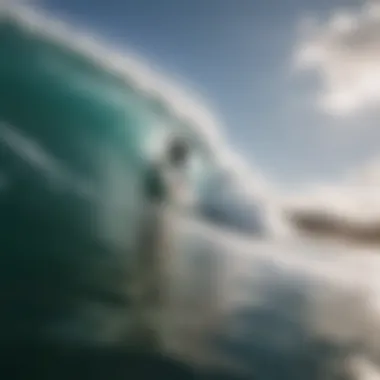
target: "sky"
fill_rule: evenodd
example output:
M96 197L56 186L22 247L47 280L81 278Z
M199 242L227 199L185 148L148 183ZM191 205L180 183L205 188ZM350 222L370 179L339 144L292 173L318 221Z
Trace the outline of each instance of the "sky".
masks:
M130 47L169 73L181 77L209 99L223 123L231 142L249 161L267 174L274 181L286 185L313 180L333 178L351 167L366 161L377 153L379 130L376 126L377 116L361 117L357 121L355 115L330 115L329 109L320 105L320 91L328 93L328 86L339 86L338 79L326 79L330 74L339 76L339 72L330 72L328 58L307 68L300 55L305 46L325 42L317 40L328 32L331 19L346 9L356 14L361 11L364 2L351 0L284 0L280 1L226 0L162 0L158 2L150 0L127 1L113 0L43 0L44 6L55 13L62 15L69 20L87 27L102 35L116 45ZM315 41L306 37L310 32L313 18L321 24ZM316 75L319 69L326 78L322 79Z
M380 210L379 182L380 176L380 112L377 107L380 102L380 0L279 0L275 1L235 0L106 0L40 0L42 6L57 15L99 35L121 49L130 49L197 91L207 99L220 120L232 146L238 152L271 183L287 192L298 192L328 204L341 203L341 207L348 208L350 202L361 209L364 198L369 209L374 201Z

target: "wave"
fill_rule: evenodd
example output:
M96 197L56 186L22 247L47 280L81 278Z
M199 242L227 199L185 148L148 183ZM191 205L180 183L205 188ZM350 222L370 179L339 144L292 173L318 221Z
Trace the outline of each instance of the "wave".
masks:
M29 208L27 214L13 205L24 218L3 219L7 208L2 204L2 229L15 247L25 247L44 263L45 258L39 250L33 251L32 239L45 238L58 252L67 254L59 262L63 267L52 266L51 288L42 279L50 271L37 267L37 276L26 271L26 276L38 289L26 286L28 296L17 294L24 302L42 293L50 297L35 309L43 312L59 302L46 289L57 291L71 260L81 267L83 277L69 271L80 286L86 285L81 295L86 301L78 316L64 315L64 321L54 326L54 333L65 334L67 328L73 334L97 336L97 340L111 342L126 323L124 291L125 284L124 259L126 235L131 242L140 232L136 226L143 218L144 198L130 182L142 180L144 173L139 170L163 147L170 136L177 133L189 139L196 155L188 173L189 185L196 194L196 201L183 213L168 214L173 251L165 252L173 270L170 274L171 302L165 311L167 330L163 328L168 351L193 363L262 379L333 379L350 378L357 370L359 379L366 379L366 371L376 371L379 364L379 282L380 258L373 249L356 249L337 244L317 242L304 236L280 234L288 224L282 219L280 199L274 192L255 191L255 177L244 162L229 147L223 136L220 126L202 102L196 103L191 95L179 89L134 56L126 56L107 49L93 37L86 37L36 11L18 7L7 7L2 10L1 26L6 27L9 22L41 40L57 43L64 52L61 57L85 55L94 67L73 58L70 63L100 78L107 71L101 90L86 92L92 83L73 71L63 73L64 81L56 82L70 94L77 93L79 99L93 107L86 114L93 130L83 134L90 139L78 141L80 154L84 145L93 159L95 150L102 153L93 166L92 198L89 206L72 198L66 205L62 184L47 191L43 200L35 195L46 184L32 179L18 183L19 196ZM15 175L30 169L35 173L65 173L58 180L72 179L70 160L77 152L74 139L68 140L64 130L55 129L60 138L49 135L51 145L58 149L60 143L70 141L70 150L59 150L67 165L63 168L36 144L37 137L43 138L40 129L32 136L21 134L13 124L1 124L1 150L12 155L12 163L19 171L9 176L10 189ZM110 137L98 131L106 107L133 115L133 123L122 123L123 128ZM52 54L49 60L32 59L14 62L41 78L38 73L62 74L65 65ZM14 267L10 274L3 265L0 279L6 285L17 283L20 290L24 272L17 270L32 259L21 256L8 258ZM66 234L58 243L54 240L53 205L58 203L63 207L59 212ZM29 226L23 240L11 234L11 227L18 224ZM24 329L21 316L14 322L6 309L7 322ZM88 245L86 225L98 240ZM123 207L127 207L130 224L123 224ZM87 214L89 210L99 210L98 219ZM26 326L43 323L36 318ZM107 287L99 290L99 277ZM119 165L126 154L128 165ZM37 115L32 107L28 107L29 115ZM55 92L48 99L54 104ZM79 154L85 168L87 161ZM96 139L92 133L95 129L99 135ZM70 118L61 111L60 116Z

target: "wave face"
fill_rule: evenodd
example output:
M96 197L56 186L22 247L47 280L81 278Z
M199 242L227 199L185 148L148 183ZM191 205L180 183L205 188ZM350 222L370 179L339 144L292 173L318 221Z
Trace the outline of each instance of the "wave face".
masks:
M3 342L43 337L78 346L124 346L130 337L136 298L130 285L138 254L144 249L155 251L168 269L160 285L168 285L163 309L146 323L153 325L165 353L206 371L260 379L369 379L378 374L379 356L379 260L375 252L319 243L299 237L279 240L269 234L267 208L245 197L239 188L240 182L231 174L238 166L212 115L188 95L134 57L123 57L107 50L89 37L85 38L33 11L7 8L2 11L0 26L0 149L1 164L0 199L1 250L0 283L3 289L13 289L9 294L1 293L1 337ZM173 135L186 140L193 152L188 164L180 175L183 186L192 196L178 207L154 211L143 187L147 169L160 155ZM170 206L175 202L169 193L166 200Z

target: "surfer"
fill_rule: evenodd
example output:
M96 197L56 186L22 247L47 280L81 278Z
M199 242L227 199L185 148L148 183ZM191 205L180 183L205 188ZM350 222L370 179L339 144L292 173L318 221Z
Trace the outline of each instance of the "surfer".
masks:
M184 191L187 184L185 175L189 152L189 148L187 142L174 137L166 146L165 152L157 159L149 163L144 178L143 189L149 205L145 211L143 235L140 248L137 253L137 263L134 275L136 279L136 316L137 328L133 331L138 345L150 350L155 349L159 350L163 341L158 336L166 336L167 331L165 327L170 322L165 320L170 302L170 291L168 283L171 272L170 267L171 260L170 255L173 249L172 242L168 237L172 234L170 217L168 212L170 208L181 205Z

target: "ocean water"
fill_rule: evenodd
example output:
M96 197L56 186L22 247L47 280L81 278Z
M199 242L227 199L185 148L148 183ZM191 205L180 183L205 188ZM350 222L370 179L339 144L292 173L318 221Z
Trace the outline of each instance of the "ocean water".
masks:
M379 379L380 351L380 257L375 249L360 249L337 243L316 241L296 234L283 218L278 200L246 189L247 165L229 147L223 136L222 127L206 105L133 56L123 56L105 50L102 44L89 37L83 38L65 26L54 23L41 14L18 8L2 15L0 30L1 105L0 138L2 160L0 188L3 265L1 275L3 288L15 287L20 303L18 313L4 312L3 323L11 326L2 334L5 339L37 327L45 332L40 313L53 313L55 323L46 328L47 333L75 343L112 344L128 331L130 304L124 309L123 302L134 257L152 215L149 202L142 190L146 168L160 156L173 136L183 139L191 149L190 161L181 172L162 167L170 173L168 181L180 179L180 196L168 194L167 207L159 212L170 248L161 248L170 270L166 278L169 294L157 329L161 335L163 353L207 372L258 379ZM66 304L65 292L80 287L80 302L67 314L59 308ZM65 233L57 233L50 219L58 214ZM30 306L27 301L42 294L47 298L46 303ZM11 247L19 256L9 258L4 247ZM3 305L9 308L13 301L3 295ZM57 252L58 261L52 260L47 251ZM13 230L23 227L23 240ZM32 310L35 319L24 317ZM65 280L69 272L73 281Z

